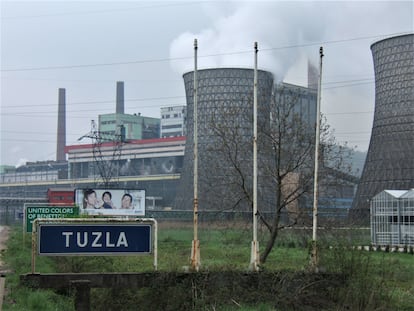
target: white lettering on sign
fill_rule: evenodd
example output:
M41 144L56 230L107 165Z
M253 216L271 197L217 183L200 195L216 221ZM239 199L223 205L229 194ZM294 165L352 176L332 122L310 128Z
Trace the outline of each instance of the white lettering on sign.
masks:
M68 248L76 244L76 246L82 248L87 247L91 242L91 247L96 248L102 247L104 244L106 248L107 247L122 247L120 246L128 247L128 243L125 232L120 232L118 236L111 235L111 232L106 232L105 236L102 232L91 232L89 237L88 232L83 232L83 237L80 232L76 232L76 239L74 236L74 232L68 231L70 232L62 232L62 234L65 238L65 247Z
M106 235L107 247L113 247L116 245L112 243L110 243L110 233L108 232L106 232Z
M118 241L116 247L118 247L122 245L125 247L128 247L128 243L126 237L125 232L120 232L120 234L118 238Z
M49 212L49 208L45 208L41 207L40 208L36 208L30 207L32 208L27 208L27 212L30 213L41 213L48 214Z
M92 232L92 235L96 237L95 238L92 244L92 247L102 247L102 243L97 242L100 240L100 239L102 235L102 232Z
M87 232L84 232L83 238L83 242L81 242L81 233L79 232L77 232L77 243L78 247L86 247L88 242L88 236Z
M65 247L69 247L69 237L73 235L73 232L62 232L62 236L63 234L66 238Z
M51 213L59 214L60 213L68 213L73 214L73 208L66 208L54 207L56 208L51 208Z

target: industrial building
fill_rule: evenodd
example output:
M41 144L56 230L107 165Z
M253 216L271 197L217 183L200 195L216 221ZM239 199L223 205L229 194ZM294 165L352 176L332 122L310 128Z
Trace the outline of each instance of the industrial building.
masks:
M43 182L56 182L57 180L66 179L68 178L67 162L59 161L39 161L35 162L26 162L26 164L18 167L9 167L0 174L0 184L13 184L20 183Z
M215 209L219 206L229 209L237 207L238 210L250 210L250 202L247 193L252 189L253 177L253 143L252 139L253 127L253 88L254 70L245 68L214 68L197 71L198 140L199 176L198 185L200 210L210 210ZM271 155L265 151L266 145L265 131L272 126L272 119L279 113L278 108L284 103L289 101L294 103L294 108L302 121L308 125L310 136L314 135L316 116L316 90L284 83L274 86L274 78L271 72L258 70L257 100L258 126L259 130L258 139L258 163L272 162ZM194 72L188 72L183 75L187 101L187 136L184 159L184 165L175 205L183 209L192 209L193 197L194 130L193 126L194 114ZM259 169L258 176L259 205L263 208L271 206L275 199L275 190L272 178L265 169ZM223 143L224 139L229 149L238 151L232 160L223 153ZM244 172L242 176L237 172Z
M161 122L160 137L164 138L169 137L186 136L186 106L175 106L171 107L161 107Z
M140 114L124 114L116 113L114 114L103 114L99 115L99 120L98 122L100 135L103 141L113 141L120 137L124 140L133 140L152 139L160 137L160 118L145 117Z
M81 179L98 177L99 173L98 162L109 161L114 162L113 166L116 170L113 176L114 181L121 176L139 176L144 175L175 174L180 173L183 165L184 150L186 138L182 137L176 137L136 140L129 140L126 142L104 142L98 146L95 144L87 144L66 146L65 151L68 156L68 171L69 179L77 180Z
M167 107L161 108L161 119L148 118L139 114L128 115L124 113L123 94L123 82L117 82L117 100L115 113L100 115L98 123L93 125L91 131L79 139L91 142L78 145L64 146L64 153L68 161L49 161L44 165L39 164L37 173L30 174L34 180L28 181L27 174L37 166L32 164L23 167L7 176L3 174L0 186L3 193L19 196L23 193L32 196L44 196L49 187L71 187L75 188L94 187L99 184L132 189L145 189L147 198L152 199L151 208L168 206L176 210L191 210L193 201L193 132L193 71L183 75L187 101L187 106ZM241 158L240 168L246 173L246 189L250 192L252 181L252 138L253 84L253 70L244 68L215 68L198 71L198 116L199 180L200 206L203 211L215 210L232 206L237 202L240 210L250 210L248 199L236 184L228 160L218 156L217 149L219 144L218 129L233 130L234 136L226 136L237 142ZM295 101L295 115L299 116L312 138L316 121L316 90L312 87L304 87L283 83L275 85L273 76L269 71L258 70L258 121L261 128L258 139L259 153L259 163L272 161L265 151L264 131L274 126L273 121L278 113L278 105L288 101ZM265 170L259 170L259 201L268 206L276 199L271 179ZM325 203L343 210L347 210L351 201L355 182L352 180L346 184L346 191L337 191L342 185L335 185L340 201ZM64 106L64 92L59 90L59 105ZM302 207L307 207L310 202L298 202ZM107 174L102 181L102 171ZM289 180L296 180L300 177L293 177ZM62 145L62 141L58 141L58 146ZM63 129L59 123L58 128Z

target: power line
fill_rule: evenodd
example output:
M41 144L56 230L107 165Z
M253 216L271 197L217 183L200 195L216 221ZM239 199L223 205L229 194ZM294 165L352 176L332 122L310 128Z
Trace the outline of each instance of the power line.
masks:
M36 110L38 111L22 112L4 112L0 113L1 116L31 116L35 115L50 116L55 116L57 115L57 111L53 112L49 111L42 111ZM131 110L136 111L141 109L156 108L160 108L165 107L165 105L157 104L156 105L152 104L153 105L148 105L132 107L129 107L128 110ZM81 109L71 110L66 110L66 113L74 113L93 112L97 112L96 108L92 108L94 109L85 109L79 110ZM116 113L111 109L109 112L109 108L105 108L107 109L101 109L99 110L100 114L109 114ZM185 106L185 104L183 104L178 103L174 105L178 106ZM128 114L134 114L132 113L125 113ZM107 112L104 111L107 110ZM32 107L34 106L29 106Z
M20 112L11 113L13 112L7 113L0 113L1 116L24 116L33 117L34 114L38 114L43 116L46 117L55 117L57 114L57 110L56 112L44 111L35 111L31 112ZM326 113L322 113L325 115L349 115L368 114L372 114L375 112L373 111L354 111L350 112L346 112ZM128 109L130 110L134 109L136 110L150 108L160 108L164 106L165 105L161 105L157 104L159 105L144 105L146 106L132 107ZM76 109L78 110L67 110L66 113L89 112L96 112L96 109L86 109L82 110ZM84 117L77 117L80 118L86 118L90 119L89 115ZM181 106L186 104L177 104L177 106ZM107 112L107 114L114 113L112 112ZM104 113L99 113L102 114L106 114Z
M336 81L328 81L323 83L326 84L331 85L334 84L340 84L352 82L352 83L361 82L374 82L374 78L372 77L373 78L357 79L344 80Z
M355 83L345 84L341 86L324 87L322 88L325 90L340 88L357 86L358 85L373 84L374 82L374 80L373 80L369 82L359 83Z
M122 62L102 63L93 64L75 65L50 66L44 67L21 68L17 69L1 69L0 71L3 72L33 71L48 70L68 69L83 68L93 67L114 66L125 65L140 64L149 63L162 62L180 60L187 59L190 57L178 57L176 58L168 58L152 59L146 60L126 61Z
M161 100L184 99L183 98L185 99L185 96L166 96L164 97L158 97L138 98L124 99L125 102L152 101ZM95 101L73 102L67 102L65 106L74 105L98 104L104 104L106 103L111 104L115 104L117 100L113 99L115 100L103 100ZM2 108L33 108L33 105L14 105L12 106L2 106ZM50 106L57 107L57 104L36 104L36 108L39 107L45 107ZM146 107L153 107L153 105L149 106Z
M44 111L34 111L30 112L18 112L0 113L1 116L23 116L32 117L36 114L42 115L44 117L55 117L57 114L57 110L56 112ZM375 111L353 111L349 112L342 112L322 113L325 115L350 115L369 114L373 114ZM160 108L165 105L155 104L157 105L151 104L153 105L147 105L136 107L130 107L129 110L135 110L151 108ZM78 109L74 110L66 110L66 113L71 113L96 112L96 109L85 109L81 110ZM77 118L83 118L90 119L90 116L77 116ZM184 102L183 104L175 104L178 106L185 106ZM57 106L55 105L38 105L41 106ZM106 113L99 113L102 114L109 114L114 112L108 112ZM32 106L23 106L26 107L34 107ZM22 106L18 106L19 108L24 107ZM100 103L102 102L97 102Z
M193 56L185 56L187 57L164 58L154 59L140 60L117 62L100 63L92 64L66 65L56 66L34 67L21 68L9 69L1 69L0 72L13 72L30 71L51 70L68 69L83 68L94 67L113 66L128 65L150 63L160 62L173 61L188 59L192 59ZM338 40L334 40L318 42L303 44L289 45L278 47L262 49L263 52L272 51L295 48L333 44L355 41L371 39L382 37L393 36L410 33L412 32L403 32L401 33L397 33L358 37L351 38ZM251 53L253 52L250 49L245 51L237 51L204 55L199 55L200 58L217 57L215 56L231 55Z
M126 99L123 101L127 102L150 101L164 100L181 99L185 99L185 96L175 95L173 96L156 97L136 98ZM351 80L345 80L339 81L327 82L324 84L334 84L345 83L341 86L327 87L323 89L329 89L343 87L358 85L367 83L351 83L353 82L364 81L368 81L372 79L353 79ZM67 105L75 105L98 104L113 104L117 101L115 99L113 100L86 101L74 102L68 102ZM1 108L32 108L34 105L14 105L10 106L6 105ZM36 107L56 107L56 104L36 104ZM187 105L184 103L178 103L174 105ZM141 108L149 108L154 106L144 106ZM157 106L162 106L161 104ZM367 82L372 83L373 82Z
M19 131L3 130L2 133L19 134L23 134L25 135L30 134L39 135L56 136L56 133L54 132L28 131ZM369 134L372 132L368 131L364 131L344 132L340 132L334 131L333 136L354 135ZM67 133L68 136L74 136L78 137L79 133Z
M375 112L373 111L362 111L358 112L352 111L354 112L344 112L328 113L324 113L324 115L347 115L352 114L350 115L359 114L372 114Z

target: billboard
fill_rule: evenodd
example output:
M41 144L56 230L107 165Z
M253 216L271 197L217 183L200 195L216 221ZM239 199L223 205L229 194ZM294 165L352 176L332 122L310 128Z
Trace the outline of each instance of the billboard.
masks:
M29 203L24 203L24 212L25 228L26 228L25 232L30 233L32 232L32 225L34 220L38 218L56 219L61 218L71 218L75 217L79 215L79 208L72 205L69 205L43 204Z
M116 216L145 216L145 190L108 189L94 189L91 188L87 189L75 189L75 203L79 208L81 214L93 215Z

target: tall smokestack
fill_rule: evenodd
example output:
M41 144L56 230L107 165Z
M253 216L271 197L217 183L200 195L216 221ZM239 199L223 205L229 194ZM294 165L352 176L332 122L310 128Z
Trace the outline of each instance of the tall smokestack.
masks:
M116 97L116 113L119 114L124 114L124 82L120 81L117 82Z
M64 151L66 143L66 110L65 89L63 88L59 88L58 99L58 113L57 136L57 142L56 161L58 162L62 162L66 161L65 151Z

